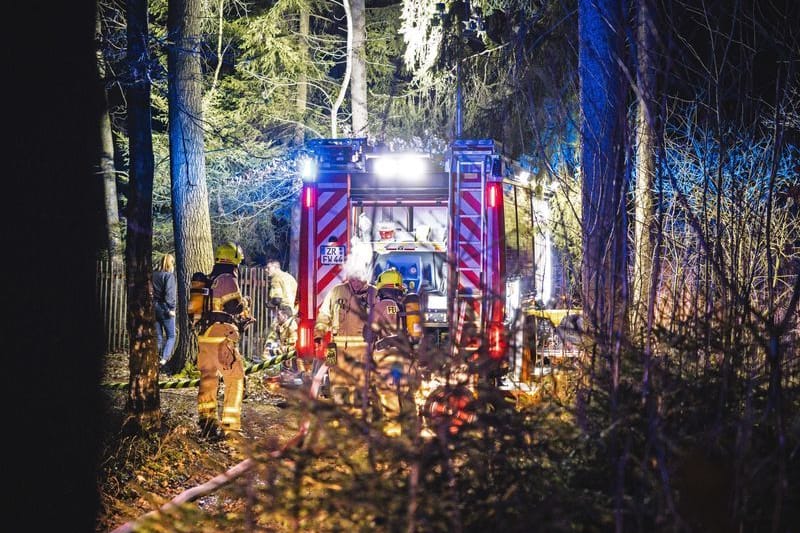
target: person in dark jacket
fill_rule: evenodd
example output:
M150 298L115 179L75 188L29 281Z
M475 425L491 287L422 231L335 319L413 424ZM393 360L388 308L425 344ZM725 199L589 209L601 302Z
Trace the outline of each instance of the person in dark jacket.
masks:
M174 271L175 267L175 257L167 252L162 258L157 269L153 274L153 290L156 320L156 329L157 341L160 357L160 366L165 366L171 357L175 345L176 335L176 289L177 285Z

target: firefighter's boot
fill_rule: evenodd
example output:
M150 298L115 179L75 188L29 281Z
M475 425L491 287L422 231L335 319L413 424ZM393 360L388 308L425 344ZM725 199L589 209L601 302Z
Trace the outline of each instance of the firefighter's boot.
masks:
M200 432L200 437L204 439L213 440L219 439L222 435L222 431L216 418L212 418L207 416L200 416L198 423Z
M219 422L217 416L217 404L216 397L206 390L198 396L198 423L202 438L215 438L219 436L220 431Z
M224 400L222 416L222 429L226 432L237 432L241 431L241 411L244 388L244 377L238 377L228 376L225 381Z

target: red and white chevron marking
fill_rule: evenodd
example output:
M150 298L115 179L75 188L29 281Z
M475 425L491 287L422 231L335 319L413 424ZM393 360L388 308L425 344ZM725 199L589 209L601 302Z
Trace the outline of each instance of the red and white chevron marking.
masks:
M459 218L460 216L458 243L458 259L459 275L458 286L459 292L474 293L480 289L481 253L482 239L480 221L482 215L481 198L481 191L477 189L471 190L461 190L461 200L459 204Z
M461 214L468 215L477 215L482 213L481 196L481 190L477 188L471 188L461 190L461 201L459 206Z
M325 296L332 286L342 281L341 273L342 265L322 265L319 256L320 245L327 244L332 236L341 245L347 245L349 240L347 235L348 221L348 208L347 187L346 183L326 184L325 188L320 186L317 207L317 228L314 251L316 264L316 282L315 287L318 305L322 302Z

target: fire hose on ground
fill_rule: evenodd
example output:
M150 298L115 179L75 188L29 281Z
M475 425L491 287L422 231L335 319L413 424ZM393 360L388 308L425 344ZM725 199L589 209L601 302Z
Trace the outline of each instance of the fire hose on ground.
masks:
M156 516L160 513L166 513L184 503L192 502L203 496L207 495L228 484L253 469L257 463L254 459L249 458L242 461L225 472L200 485L184 491L158 509L151 511L140 517L116 528L110 533L132 533L145 520ZM270 457L274 459L280 459L286 451L294 447L301 445L309 429L311 422L311 417L307 415L301 424L297 433L279 449L270 453ZM315 400L318 396L323 379L329 369L323 362L317 370L314 376L309 392L310 397ZM252 365L248 368L260 367L264 368L292 358L293 356L274 362L281 356L277 356L257 365Z
M182 492L160 507L114 529L111 533L131 533L146 520L175 509L182 504L194 501L219 489L252 470L258 464L253 458L247 458L219 475L202 484ZM469 403L475 397L466 389L461 387L451 390L441 387L429 397L426 407L431 413L433 418L444 417L452 420L447 426L451 434L457 434L462 424L473 422L476 414L469 409ZM311 417L307 415L300 425L298 432L279 449L270 453L271 459L280 459L287 450L302 445L311 425ZM276 355L263 362L246 366L246 374L259 371L292 359L296 356L292 353ZM323 362L315 372L309 391L309 397L313 400L319 397L321 387L329 367ZM160 388L177 388L195 386L199 383L199 379L186 379L182 380L159 382ZM127 388L127 383L105 385L112 388Z

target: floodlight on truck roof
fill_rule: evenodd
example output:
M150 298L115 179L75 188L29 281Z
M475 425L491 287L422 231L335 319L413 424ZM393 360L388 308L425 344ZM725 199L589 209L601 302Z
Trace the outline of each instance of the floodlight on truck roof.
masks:
M369 158L372 170L377 177L383 179L396 179L407 182L419 182L427 172L429 165L428 163L429 157L423 154L412 154L395 153L391 154L383 154L375 156Z
M308 182L315 181L317 173L317 167L316 162L314 158L307 156L303 156L299 162L300 174L303 181Z

